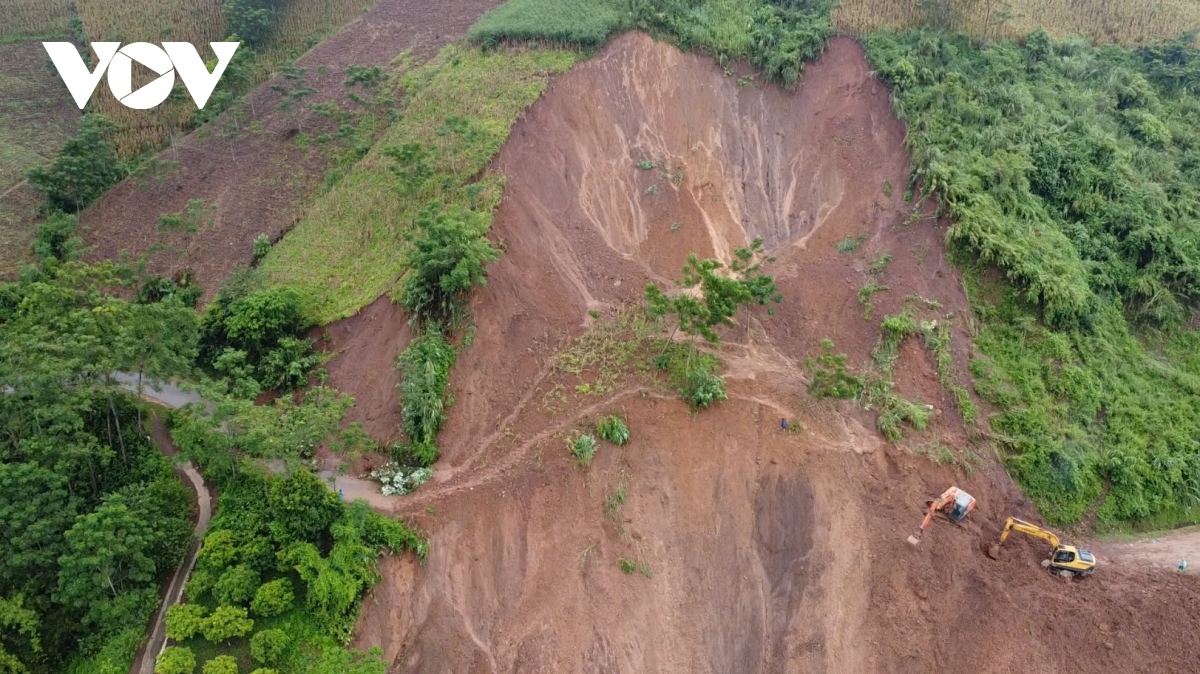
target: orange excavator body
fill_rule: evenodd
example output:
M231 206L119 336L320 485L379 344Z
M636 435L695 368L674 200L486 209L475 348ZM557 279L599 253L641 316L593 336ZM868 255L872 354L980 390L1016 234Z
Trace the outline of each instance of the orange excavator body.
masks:
M920 542L920 538L924 531L929 526L938 510L943 511L952 522L958 523L967 517L976 507L976 500L971 495L955 486L951 486L936 499L930 502L927 513L915 536L910 536L907 541L911 544L916 545Z

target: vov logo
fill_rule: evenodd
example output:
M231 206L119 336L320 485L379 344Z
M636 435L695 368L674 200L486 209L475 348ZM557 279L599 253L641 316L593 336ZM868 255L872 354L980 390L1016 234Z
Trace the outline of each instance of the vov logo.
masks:
M128 108L144 110L160 105L171 93L177 72L198 108L203 109L238 47L238 42L209 42L219 61L210 73L194 46L185 42L164 42L161 47L145 42L130 43L122 47L120 42L93 42L91 47L97 58L97 67L90 73L75 45L68 42L42 42L43 45L79 108L83 109L91 97L101 78L107 71L109 88L117 99ZM136 61L160 76L136 91L132 91L132 61Z

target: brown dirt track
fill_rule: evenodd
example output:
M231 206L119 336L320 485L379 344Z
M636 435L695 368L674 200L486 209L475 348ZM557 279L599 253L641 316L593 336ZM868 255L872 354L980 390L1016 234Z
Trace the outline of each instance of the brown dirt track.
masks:
M149 270L167 277L191 269L208 300L232 269L251 264L253 239L262 232L276 241L299 220L307 196L318 186L330 161L318 144L304 150L293 139L297 130L296 118L276 109L281 94L271 90L272 79L246 97L246 117L235 124L229 112L158 154L161 162L178 162L178 166L159 175L128 179L80 215L87 243L95 246L94 258L111 259L126 251L134 258L153 249ZM313 136L334 130L332 122L307 109L308 104L344 100L347 92L343 84L346 65L383 66L410 48L418 60L432 55L439 47L462 36L481 14L496 4L496 0L382 0L376 6L296 61L298 67L307 68L306 82L318 91L306 99L301 128ZM190 199L203 199L214 210L211 224L194 233L160 232L161 215L181 212ZM253 121L262 124L259 134L248 130Z
M867 366L881 316L897 311L908 294L939 300L938 316L954 321L955 365L963 373L969 356L968 307L958 276L943 257L940 225L928 218L906 225L904 127L890 115L887 89L872 76L860 46L839 37L794 92L739 85L713 63L636 34L627 34L557 81L519 123L495 162L509 177L493 232L507 250L472 303L479 331L451 375L455 398L435 481L397 504L395 512L429 530L433 552L423 568L410 558L384 560L384 580L364 602L356 646L382 645L394 671L777 672L1031 672L1035 671L1194 672L1200 659L1200 587L1194 577L1147 569L1128 558L1106 559L1094 578L1070 583L1047 575L1038 564L1044 549L1014 537L997 562L984 554L1005 516L1034 512L982 444L983 466L969 478L915 455L910 447L935 440L964 449L979 435L967 430L939 385L932 358L913 341L906 343L897 368L897 390L938 409L931 428L896 447L879 438L872 415L846 403L815 402L805 394L804 360L829 336L859 369ZM555 371L552 358L562 344L586 330L590 308L607 314L639 298L646 281L673 278L688 251L724 257L754 236L766 237L785 302L774 317L753 311L725 336L730 400L693 417L678 399L636 378L611 396L572 394L576 381ZM562 444L565 433L615 409L624 412L635 438L623 449L604 446L587 472L574 468ZM982 505L963 528L938 520L916 549L903 542L920 521L924 502L954 482L976 495ZM856 299L871 258L892 254L870 323ZM641 159L669 160L677 180L635 167ZM606 516L603 500L624 483L629 498L622 508ZM365 402L366 386L349 366L341 386ZM852 255L836 253L834 243L863 233L867 242ZM618 571L621 557L644 565L650 577ZM779 428L780 417L803 421L804 431L789 434ZM567 392L560 403L547 403L558 384Z

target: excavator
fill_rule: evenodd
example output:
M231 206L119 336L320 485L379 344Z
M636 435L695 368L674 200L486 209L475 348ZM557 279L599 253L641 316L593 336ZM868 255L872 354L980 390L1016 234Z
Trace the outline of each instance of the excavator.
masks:
M1092 574L1096 566L1095 556L1089 551L1072 546L1062 544L1057 535L1046 529L1013 517L1009 517L1002 531L998 543L989 548L988 555L994 559L998 559L1000 546L1014 530L1049 542L1053 549L1049 559L1043 560L1042 565L1049 569L1051 573L1065 577L1086 576Z
M958 523L965 519L976 507L976 500L971 495L955 486L951 486L940 496L929 503L928 511L916 534L908 537L907 542L914 546L919 544L923 533L939 510L943 511L952 522Z

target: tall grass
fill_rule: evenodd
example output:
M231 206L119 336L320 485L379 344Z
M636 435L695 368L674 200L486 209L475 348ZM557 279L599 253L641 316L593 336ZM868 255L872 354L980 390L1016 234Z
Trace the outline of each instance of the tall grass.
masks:
M610 33L628 25L631 17L627 0L511 0L485 14L469 31L469 38L486 46L493 46L505 40L541 40L592 47L601 45Z
M1139 44L1177 37L1186 31L1200 28L1200 4L1191 0L1146 0L1142 2L1121 0L948 0L951 10L962 17L954 27L972 35L993 38L1021 37L1040 26L1057 38L1079 34L1099 43ZM840 32L862 35L876 30L921 27L929 18L922 9L922 0L841 0L832 13L834 27Z
M65 35L70 33L71 10L69 0L5 0L0 5L0 43L16 41L17 39L43 37L53 35Z
M488 52L450 45L427 65L404 75L398 86L406 93L400 119L344 178L317 198L303 219L264 259L260 265L277 282L303 287L313 296L318 320L325 323L350 315L394 287L402 272L403 233L412 226L418 210L430 202L463 206L489 215L499 201L504 176L488 172L475 180L502 145L518 115L542 93L550 76L567 70L577 58L571 51L504 49ZM387 150L416 142L428 155L429 175L416 194L403 194ZM450 118L461 120L460 132L447 131Z

